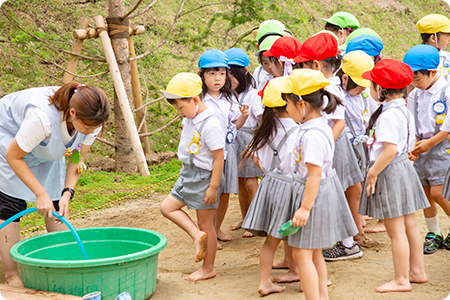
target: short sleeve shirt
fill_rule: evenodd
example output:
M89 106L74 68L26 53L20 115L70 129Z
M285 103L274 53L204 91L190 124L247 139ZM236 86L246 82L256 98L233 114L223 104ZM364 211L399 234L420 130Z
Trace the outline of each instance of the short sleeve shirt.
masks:
M243 92L239 95L239 102L243 104L249 104L249 115L246 121L243 126L244 127L252 128L256 127L259 122L264 111L264 106L263 106L261 97L258 95L258 91L251 87L247 91ZM244 98L240 97L244 96Z
M344 120L345 118L345 109L344 105L337 105L335 111L329 114L327 114L323 111L320 113L328 119L328 124L331 128L334 124L334 120ZM343 93L343 92L340 86L341 81L339 77L335 76L327 79L330 81L330 85L329 85L324 88L331 93L336 96L342 101ZM328 100L329 99L325 98L321 109L325 109L328 104Z
M377 102L365 91L367 98L362 94L355 96L351 96L345 91L343 91L344 96L343 100L349 120L354 130L356 135L362 135L365 133L370 117L378 107ZM349 124L346 124L346 128L345 128L348 139L354 138L351 130ZM362 116L366 115L368 117L366 119Z

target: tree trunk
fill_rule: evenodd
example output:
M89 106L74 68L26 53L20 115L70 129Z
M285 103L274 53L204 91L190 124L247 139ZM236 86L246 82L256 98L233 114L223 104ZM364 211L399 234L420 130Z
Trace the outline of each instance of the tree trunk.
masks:
M115 142L116 146L115 153L116 172L124 172L128 174L136 173L137 169L137 165L135 157L133 153L132 144L126 127L121 109L118 100L116 93L114 99L115 129ZM111 38L112 45L118 64L119 69L130 105L132 107L132 103L131 72L128 45L128 39L126 38ZM120 17L126 15L124 0L109 0L109 18Z

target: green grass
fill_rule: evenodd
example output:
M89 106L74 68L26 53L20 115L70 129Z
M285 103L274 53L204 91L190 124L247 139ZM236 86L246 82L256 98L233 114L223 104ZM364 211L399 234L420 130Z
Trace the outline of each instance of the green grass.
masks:
M134 192L140 191L174 175L178 174L181 164L180 160L174 160L169 163L157 166L150 166L150 176L144 177L137 175L128 175L121 173L113 173L102 171L93 172L88 170L81 175L76 188L76 195L70 202L70 216L124 197ZM175 178L126 199L149 198L153 193L168 194L172 188L177 178ZM21 224L21 229L25 230L32 227L43 224L43 218L35 213L23 217ZM34 207L36 204L30 201L28 207Z

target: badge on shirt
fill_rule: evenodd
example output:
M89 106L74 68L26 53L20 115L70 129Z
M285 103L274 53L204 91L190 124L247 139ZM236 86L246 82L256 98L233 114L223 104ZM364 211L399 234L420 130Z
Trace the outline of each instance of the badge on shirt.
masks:
M196 132L194 132L193 136L193 140L189 145L189 153L195 155L199 152L200 148L200 134Z
M294 161L299 162L301 161L301 147L299 143L299 146L295 148L294 148L292 152Z
M434 103L433 103L432 107L435 113L438 114L443 114L446 110L446 102L445 98L442 102L442 100L438 100Z
M447 68L444 64L440 69L440 74L445 77L449 74L449 70L450 70L448 66Z
M446 116L446 114L444 113L442 114L438 114L436 117L436 124L440 125L444 123Z
M362 115L362 117L364 121L364 123L368 123L370 119L370 117L368 109L365 109L365 110Z
M374 143L375 139L375 128L372 128L369 132L369 136L367 140L366 141L366 145L369 146L370 146Z
M234 138L234 133L233 129L230 129L227 134L226 136L226 140L228 144L231 144L233 142Z

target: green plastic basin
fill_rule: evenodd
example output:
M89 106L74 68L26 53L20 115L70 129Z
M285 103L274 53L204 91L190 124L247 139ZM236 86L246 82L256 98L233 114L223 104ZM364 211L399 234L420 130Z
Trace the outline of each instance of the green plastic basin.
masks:
M163 235L157 232L145 229L124 227L101 227L97 228L87 228L77 230L90 260L83 260L81 253L75 240L70 231L55 232L34 237L21 241L12 247L11 252L12 259L20 264L24 287L80 296L96 291L102 291L102 299L114 299L123 292L129 292L133 300L141 300L148 299L155 290L157 277L158 253L166 247L167 241Z

